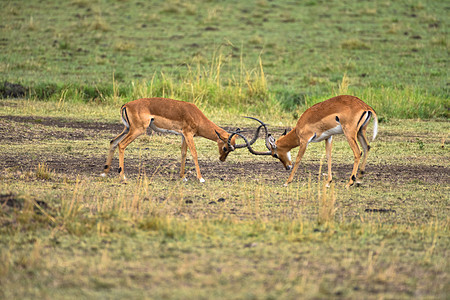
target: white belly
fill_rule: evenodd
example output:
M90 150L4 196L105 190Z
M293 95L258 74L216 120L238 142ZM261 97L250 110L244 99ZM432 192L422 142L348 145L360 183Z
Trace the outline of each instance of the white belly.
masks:
M339 123L339 125L326 131L325 131L319 136L311 140L310 142L319 142L325 140L334 135L343 134L342 126Z
M150 124L150 128L157 132L162 133L167 133L171 134L182 135L181 132L180 132L173 130L165 129L157 127L153 122L153 119Z

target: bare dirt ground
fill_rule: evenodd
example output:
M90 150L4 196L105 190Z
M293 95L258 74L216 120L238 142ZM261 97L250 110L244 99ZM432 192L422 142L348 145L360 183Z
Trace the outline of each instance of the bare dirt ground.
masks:
M85 122L56 118L42 117L0 116L0 143L15 143L40 142L45 143L45 139L86 140L91 140L95 143L99 139L105 140L105 136L112 138L122 131L123 125L119 123ZM277 160L267 157L259 157L251 162L240 162L232 159L230 155L226 162L222 163L217 159L203 159L200 151L199 161L203 176L209 180L213 179L226 180L240 178L259 178L259 180L284 182L288 174ZM373 181L391 181L399 184L417 180L430 184L450 184L450 168L438 165L428 165L374 164L370 162L370 155L365 177ZM71 156L66 153L46 153L45 160L47 165L56 172L75 176L80 174L90 176L101 173L105 159L107 148L104 152L93 155ZM176 180L180 163L178 158L154 158L144 152L140 162L128 159L126 163L126 171L129 177L137 176L142 166L147 174L154 174ZM42 157L25 153L2 153L0 163L0 169L17 168L24 171L33 169L42 161ZM311 174L319 174L319 160L311 162L302 162L295 180L304 180ZM345 164L333 163L333 173L335 180L345 182L351 171L352 163ZM193 171L193 161L188 158L187 167ZM113 161L113 170L118 166L117 157ZM325 164L321 172L326 172ZM242 129L251 131L253 129Z

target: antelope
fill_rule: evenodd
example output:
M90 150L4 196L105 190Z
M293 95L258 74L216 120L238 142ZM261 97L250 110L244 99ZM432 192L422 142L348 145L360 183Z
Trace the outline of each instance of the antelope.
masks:
M149 127L151 135L152 131L163 133L173 133L182 137L181 154L181 162L180 177L186 182L185 167L187 149L189 148L195 164L197 178L201 183L205 182L201 174L199 166L197 153L193 138L199 136L217 142L221 162L225 161L229 153L239 148L244 148L256 141L262 124L257 130L254 138L250 142L246 141L246 144L236 145L235 142L236 137L212 122L194 104L187 102L164 98L142 98L124 104L121 108L121 118L125 127L121 134L120 134L110 142L110 146L104 170L103 177L110 171L111 162L116 148L119 147L119 176L122 182L126 180L124 173L124 152L126 147L139 136L145 133Z
M261 123L264 128L266 133L265 144L269 151L263 152L255 151L247 141L247 147L252 154L259 155L270 155L280 160L286 169L291 171L290 175L284 185L286 186L291 183L309 143L316 142L325 141L325 145L328 169L327 187L332 182L331 161L332 141L333 135L344 134L354 154L354 161L352 173L346 187L352 186L355 182L361 155L363 158L358 179L362 179L365 172L367 157L370 147L367 138L366 132L369 121L373 116L374 122L372 141L375 139L378 129L378 122L376 113L373 109L357 97L346 95L341 95L316 104L309 108L302 114L297 123L295 128L288 133L285 132L277 141L273 136L269 134L265 123L255 118L251 118ZM290 150L300 146L294 165L292 164ZM360 150L356 140L362 145L363 153ZM246 140L243 136L236 132L232 136L237 134Z

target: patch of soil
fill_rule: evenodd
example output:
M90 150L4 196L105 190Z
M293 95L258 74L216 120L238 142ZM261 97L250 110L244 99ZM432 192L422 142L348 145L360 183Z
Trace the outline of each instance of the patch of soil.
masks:
M118 122L113 124L104 122L85 122L77 121L69 119L46 117L22 116L0 116L0 120L6 120L18 123L39 124L45 126L61 128L66 128L81 129L89 131L101 131L120 132L123 128L123 124Z
M283 184L291 172L285 170L281 163L273 159L262 160L258 159L248 162L237 161L230 156L225 163L218 160L205 160L199 159L199 164L203 177L207 180L221 180L226 181L238 179L263 182L269 184ZM450 184L450 168L442 166L414 165L409 166L399 165L375 165L368 163L365 176L362 185L367 181L372 183L381 182L393 182L397 184L402 184L415 181L419 181L425 184ZM67 156L55 154L45 157L45 164L56 173L75 177L79 175L93 176L100 175L103 171L103 167L106 157L106 151L104 155L94 156ZM133 179L144 173L148 176L160 176L165 178L169 181L179 180L180 161L176 159L162 158L152 158L144 153L140 161L125 157L125 171L128 178ZM43 162L41 157L3 155L0 165L1 170L12 168L27 171L33 170L38 164ZM303 162L299 168L293 181L306 182L310 176L316 180L320 167L319 162ZM347 182L351 172L352 164L336 164L332 166L334 181L343 185ZM191 180L195 180L196 174L193 161L188 158L186 165L187 177ZM109 176L117 176L118 164L117 153L115 155ZM322 166L322 173L326 173L326 166Z
M66 119L43 117L0 116L0 141L20 142L24 140L37 138L41 139L51 137L70 140L76 139L97 140L100 134L114 137L122 131L123 125L119 123L114 124L98 122L83 122ZM203 177L207 180L235 180L241 178L248 180L257 180L269 183L278 182L282 185L290 173L284 169L279 161L271 158L255 157L254 161L246 162L237 161L231 153L226 162L222 163L216 158L204 159L200 153L199 162ZM106 148L104 153L100 153L96 156L71 156L66 153L54 153L41 156L22 154L7 154L3 153L0 162L0 170L11 168L27 171L33 170L40 163L44 161L53 172L74 176L81 173L91 177L102 172L106 156ZM450 184L450 168L439 165L424 165L416 164L412 165L372 164L369 159L365 177L369 182L380 182L387 181L401 184L413 181L419 181L432 184ZM127 177L134 178L144 171L148 176L153 174L172 180L178 180L180 162L179 158L153 158L144 152L140 162L129 157L125 157L125 166ZM319 171L319 161L303 161L294 179L304 181L310 176L316 178ZM333 163L333 175L335 181L345 183L350 175L352 164L341 164ZM192 159L188 159L186 166L189 173L187 177L195 179L195 171ZM117 176L118 159L117 152L112 164L111 176ZM61 131L57 128L72 128L73 132ZM251 135L254 129L244 129L247 135ZM326 173L326 164L322 168L322 173ZM232 130L236 128L225 127L226 130ZM32 124L37 126L24 126Z
M71 119L61 118L46 117L24 116L0 116L0 120L4 119L10 121L19 123L23 123L40 124L46 126L52 127L65 128L82 129L88 131L102 131L111 132L114 134L119 134L123 130L124 126L119 120L115 123L99 122L84 122ZM241 132L249 134L253 134L256 128L240 128ZM223 127L225 130L230 131L236 130L236 127L224 126ZM275 128L274 126L274 131L281 132L285 129L283 128Z
M99 135L106 134L112 138L123 130L123 125L119 123L115 124L100 122L83 122L67 119L44 117L20 116L0 116L0 142L5 142L14 143L18 142L42 140L49 139L83 140L97 138ZM74 129L72 130L57 130L59 129Z
M58 138L70 140L83 140L91 138L97 138L101 135L108 135L111 139L121 133L124 127L122 123L90 122L83 122L69 119L46 117L22 116L0 116L0 142L5 141L12 142L22 142L25 140L34 140L46 138ZM253 133L254 128L241 128L241 131L247 136ZM54 130L56 128L74 129L71 132ZM236 129L235 127L226 127L225 125L224 129L228 131L232 131ZM161 133L152 133L159 135Z

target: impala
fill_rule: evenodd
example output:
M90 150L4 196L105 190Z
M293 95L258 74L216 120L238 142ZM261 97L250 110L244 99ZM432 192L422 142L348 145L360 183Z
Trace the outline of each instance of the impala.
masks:
M211 121L192 103L170 99L162 98L141 98L125 104L121 107L121 117L125 127L122 133L110 142L110 147L102 176L106 176L110 169L111 162L116 148L119 147L119 175L122 181L126 180L124 173L124 151L127 146L139 136L145 133L148 127L152 130L162 133L172 133L182 136L181 155L181 164L180 177L185 181L185 167L187 148L189 148L195 164L197 179L201 182L205 181L201 174L198 162L197 153L193 138L195 136L200 136L208 139L217 142L220 156L220 161L225 161L229 153L238 148L242 148L255 142L262 126L259 126L254 137L250 142L246 141L247 144L236 145L235 142L236 137L218 126Z
M344 134L354 154L354 160L353 169L347 187L352 186L355 182L361 156L363 156L363 160L361 165L359 179L363 177L367 160L367 156L370 149L366 134L367 127L370 119L374 118L373 136L372 141L374 140L377 134L378 121L377 116L374 110L360 99L353 96L343 95L335 97L314 105L305 111L298 120L296 127L286 134L286 132L276 141L268 132L266 125L261 121L257 119L265 129L266 133L266 146L269 151L265 152L259 152L252 149L251 144L247 142L249 151L256 155L270 155L279 159L287 170L292 170L285 184L285 187L291 182L309 143L316 142L325 141L325 145L328 168L327 186L332 182L331 163L332 137L339 134ZM292 165L290 150L296 147L300 147L294 165ZM358 147L357 139L361 145L363 150L363 154ZM233 133L232 137L237 134L245 139L240 133Z

